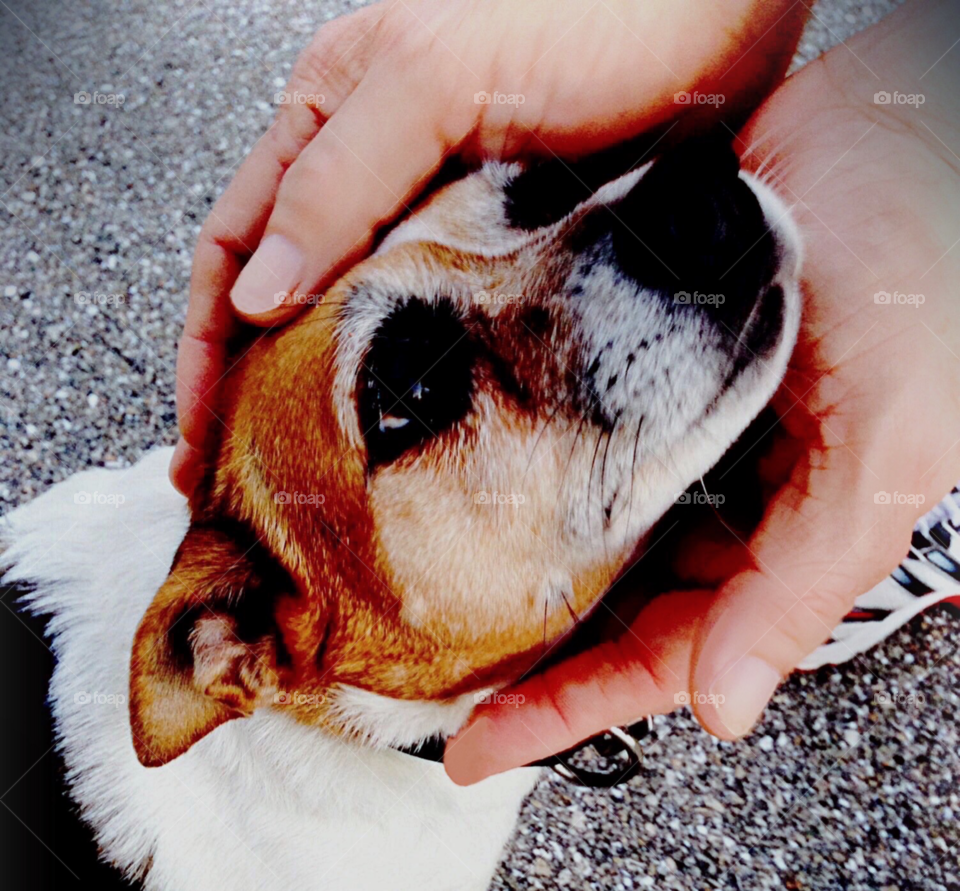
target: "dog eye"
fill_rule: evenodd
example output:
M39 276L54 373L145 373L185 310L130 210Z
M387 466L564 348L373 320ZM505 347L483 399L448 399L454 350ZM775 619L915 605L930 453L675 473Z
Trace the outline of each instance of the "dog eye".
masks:
M419 444L451 427L465 415L471 404L474 348L461 319L447 300L429 304L417 299L410 299L392 311L378 327L361 367L358 383L359 418L366 442L370 467L388 463Z

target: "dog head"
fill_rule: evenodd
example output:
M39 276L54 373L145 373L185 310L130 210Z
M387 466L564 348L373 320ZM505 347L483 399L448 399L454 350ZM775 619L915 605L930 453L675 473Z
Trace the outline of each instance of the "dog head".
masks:
M221 414L225 427L216 462L192 504L192 525L135 638L131 675L131 715L137 754L145 764L165 763L219 724L263 706L285 710L300 721L386 743L409 744L438 732L453 733L469 713L473 694L515 680L596 603L655 522L689 484L709 469L773 395L794 344L800 311L798 238L785 207L764 185L741 171L732 150L694 144L676 149L593 190L576 181L555 182L545 168L492 164L441 189L294 323L260 338L231 373Z

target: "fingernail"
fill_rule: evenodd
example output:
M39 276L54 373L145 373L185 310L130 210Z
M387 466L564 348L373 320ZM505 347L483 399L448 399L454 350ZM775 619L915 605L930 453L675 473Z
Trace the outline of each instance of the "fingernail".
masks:
M189 498L198 486L205 472L205 468L202 461L203 457L201 452L188 444L182 437L178 442L171 460L169 475L174 487L183 495Z
M461 786L471 785L485 779L489 774L482 769L489 743L488 730L494 724L489 718L480 717L447 743L444 759L444 764L447 774L454 783Z
M242 270L231 293L231 299L236 309L242 314L256 316L275 310L284 303L285 295L295 290L303 274L304 258L299 248L283 236L275 234L265 238Z
M741 737L747 734L758 721L766 705L782 679L780 673L763 659L755 656L746 656L730 664L726 670L720 673L711 686L710 693L714 695L719 719L733 737Z

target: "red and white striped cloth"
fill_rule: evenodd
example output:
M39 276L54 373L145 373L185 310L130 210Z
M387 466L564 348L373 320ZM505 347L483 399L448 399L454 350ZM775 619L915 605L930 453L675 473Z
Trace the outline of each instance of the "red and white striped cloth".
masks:
M879 643L919 613L937 604L945 604L960 616L960 486L958 486L916 524L907 557L892 574L874 588L857 598L854 608L835 629L831 638L800 664L800 670L812 670L828 664L838 664L848 661Z

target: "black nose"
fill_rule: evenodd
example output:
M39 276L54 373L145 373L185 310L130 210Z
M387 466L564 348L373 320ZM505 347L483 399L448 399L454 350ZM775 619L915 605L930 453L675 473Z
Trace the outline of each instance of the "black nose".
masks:
M662 291L666 296L706 308L737 330L773 276L776 264L776 244L755 194L739 177L739 160L729 144L713 138L691 141L661 156L620 203L613 209L613 243L620 268L640 284Z

